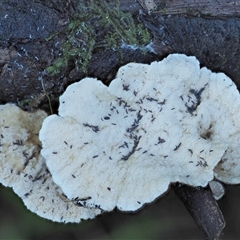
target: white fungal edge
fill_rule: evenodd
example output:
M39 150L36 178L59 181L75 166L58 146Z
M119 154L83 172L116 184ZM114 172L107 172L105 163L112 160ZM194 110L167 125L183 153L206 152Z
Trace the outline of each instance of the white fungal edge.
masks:
M99 208L110 212L115 206L124 211L134 211L157 198L167 190L170 183L177 181L194 186L206 186L213 177L213 170L228 148L230 134L222 126L228 127L232 125L232 112L236 110L228 101L234 92L236 96L236 87L226 75L213 73L206 68L200 69L198 59L180 54L172 54L160 62L154 62L149 65L131 63L119 69L117 76L111 83L109 89L96 79L86 78L77 83L71 84L60 98L59 116L53 115L45 119L40 134L40 139L43 144L42 154L46 159L47 165L52 174L54 180L68 197L89 208Z
M40 154L41 144L37 137L43 120L47 117L46 113L40 110L34 113L25 112L13 104L7 104L5 105L0 105L0 182L5 186L12 187L15 193L21 198L28 209L40 216L44 218L59 222L79 222L83 219L93 218L102 212L100 209L88 209L78 205L74 202L69 200L58 186L53 181L50 173L47 169L44 158Z

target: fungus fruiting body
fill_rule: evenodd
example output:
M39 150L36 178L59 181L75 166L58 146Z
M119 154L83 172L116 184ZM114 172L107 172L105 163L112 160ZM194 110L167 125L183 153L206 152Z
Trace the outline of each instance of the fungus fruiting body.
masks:
M16 194L22 198L24 203L28 209L42 217L59 222L79 222L83 219L93 218L102 211L98 209L87 209L82 206L77 206L74 202L69 200L62 191L60 187L55 184L52 179L51 174L47 169L44 158L40 155L41 143L37 137L43 121L48 115L44 112L39 110L34 113L25 112L13 104L0 105L0 162L1 166L0 171L0 182L5 186L12 187Z
M171 183L179 182L194 186L206 186L208 182L218 200L224 193L222 186L212 181L214 177L225 183L235 184L240 182L240 168L239 159L240 151L238 147L240 127L240 97L235 85L224 73L213 73L205 67L200 68L197 59L180 54L172 54L160 62L154 62L149 65L130 63L120 68L115 78L108 87L96 79L86 78L69 86L60 99L59 115L47 116L45 112L39 110L34 113L27 113L12 104L0 105L0 182L4 185L12 188L23 200L28 209L45 218L60 222L79 222L83 219L93 218L105 211L110 211L116 207L123 211L134 211L165 193Z
M149 65L143 64L130 63L120 69L108 88L96 79L86 78L77 83L70 85L60 99L59 115L52 115L45 119L39 135L43 145L42 154L55 182L69 199L90 209L98 209L109 211L116 207L124 211L134 211L155 199L167 191L170 183L177 181L194 186L206 186L215 176L222 181L234 183L239 182L239 175L234 177L234 181L224 176L225 172L238 172L226 163L237 162L238 151L232 141L237 139L240 126L238 122L240 101L239 94L234 84L226 75L213 73L206 68L200 68L196 58L174 53L160 62L154 62ZM222 159L220 167L216 165Z

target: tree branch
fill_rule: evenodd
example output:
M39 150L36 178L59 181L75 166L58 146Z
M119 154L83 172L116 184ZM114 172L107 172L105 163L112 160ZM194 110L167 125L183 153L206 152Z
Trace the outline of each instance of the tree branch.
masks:
M204 234L206 238L211 240L216 239L216 240L221 238L222 232L225 226L225 221L221 211L209 188L204 188L198 187L196 188L189 186L181 184L177 184L173 186L174 191L181 200L193 218L195 222Z

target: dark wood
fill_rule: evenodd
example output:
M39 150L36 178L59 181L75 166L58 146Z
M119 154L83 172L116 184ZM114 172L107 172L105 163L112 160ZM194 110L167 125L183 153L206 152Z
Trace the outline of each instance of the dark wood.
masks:
M193 218L198 227L201 229L207 239L212 240L217 240L221 238L222 232L225 226L225 221L221 211L209 188L204 188L198 187L196 188L189 186L181 184L177 184L173 186L174 190L177 195L181 200Z
M197 15L203 16L201 15L207 15L213 17L224 17L228 16L235 17L240 17L240 1L222 0L197 0L199 1L193 0L154 0L155 4L157 5L157 9L156 9L151 12L155 14L166 15L177 15L181 14L192 15L198 16ZM145 0L138 0L138 3L134 0L120 0L121 4L121 9L125 11L136 12L145 7L145 10L147 10L146 4L139 4Z

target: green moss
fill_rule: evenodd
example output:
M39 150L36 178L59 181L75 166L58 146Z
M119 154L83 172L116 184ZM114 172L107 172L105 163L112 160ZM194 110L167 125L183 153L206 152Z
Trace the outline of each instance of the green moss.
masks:
M56 34L64 34L66 40L63 46L62 54L54 63L54 64L46 68L47 72L54 75L60 72L69 65L70 62L74 64L77 69L86 72L88 64L95 50L99 48L119 50L123 43L126 44L141 48L150 43L151 39L151 35L148 31L139 21L137 24L131 14L120 11L119 0L112 4L111 1L99 1L89 0L87 1L81 0L79 6L78 13L74 15L66 29L62 32ZM100 37L99 32L104 34Z

